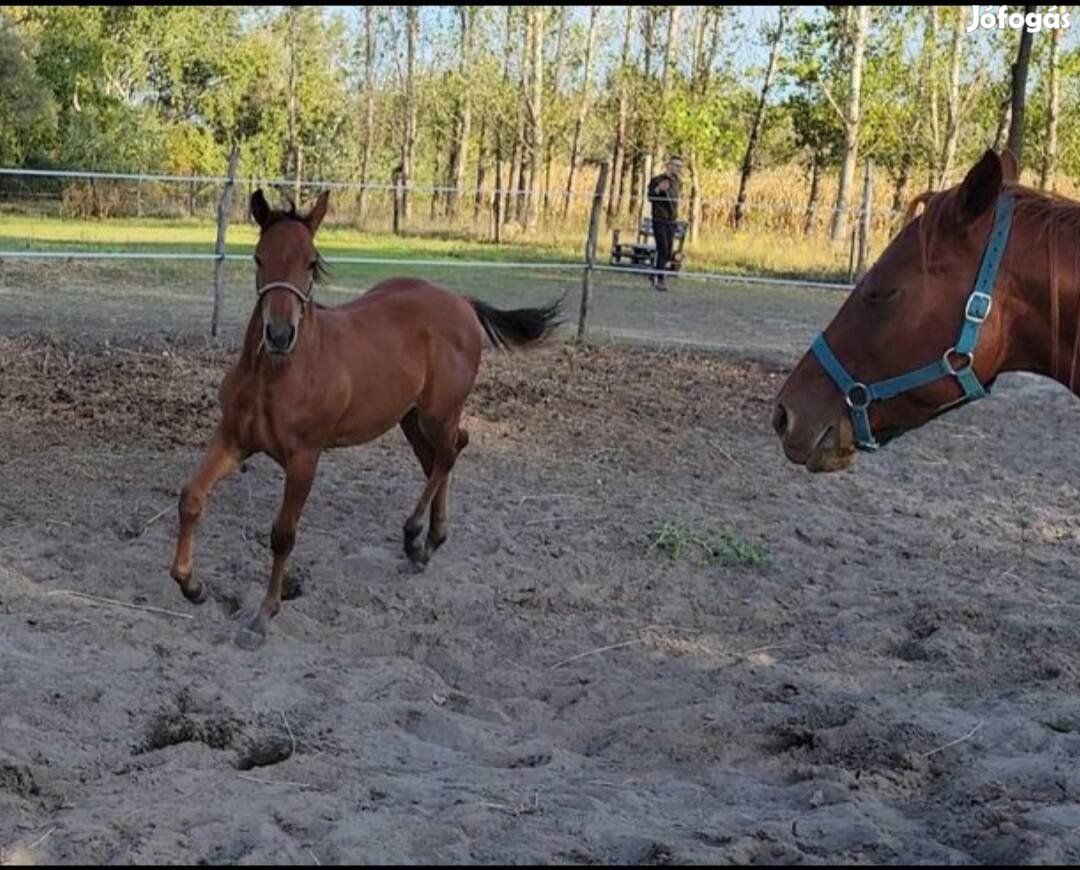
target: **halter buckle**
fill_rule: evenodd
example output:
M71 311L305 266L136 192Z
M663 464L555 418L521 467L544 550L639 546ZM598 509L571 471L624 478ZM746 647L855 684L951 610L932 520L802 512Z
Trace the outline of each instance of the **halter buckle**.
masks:
M865 410L872 403L872 396L869 388L865 383L857 382L849 387L844 397L849 408ZM861 392L862 396L860 400L854 397L857 392Z
M980 291L974 291L969 297L966 304L964 316L967 321L977 324L982 324L988 317L992 307L992 297L987 293Z
M974 353L971 351L962 352L957 350L955 346L945 352L942 357L942 361L952 375L956 376L972 369L974 362ZM960 366L954 366L951 359L955 355L967 360Z

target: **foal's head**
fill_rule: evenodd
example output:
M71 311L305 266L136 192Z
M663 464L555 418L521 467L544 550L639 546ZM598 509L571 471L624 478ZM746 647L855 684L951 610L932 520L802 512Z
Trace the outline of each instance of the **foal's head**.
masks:
M310 305L315 281L321 276L323 268L321 259L314 245L314 236L327 211L329 192L323 192L307 215L298 213L293 203L289 211L271 209L260 189L255 191L250 202L251 214L260 227L260 236L254 255L257 273L257 286L262 323L262 341L271 355L288 355L296 346L303 317Z

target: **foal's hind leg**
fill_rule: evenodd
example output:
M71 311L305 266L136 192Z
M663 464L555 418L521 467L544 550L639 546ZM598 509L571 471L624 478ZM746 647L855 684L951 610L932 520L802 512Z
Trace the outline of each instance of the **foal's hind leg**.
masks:
M182 490L179 501L179 513L180 527L170 573L187 599L195 603L204 603L208 594L204 585L193 579L193 557L195 529L205 509L207 499L216 483L233 471L246 456L219 430L211 441L207 451L192 477Z
M426 544L427 559L446 541L448 531L448 505L449 475L436 494L431 507L430 521ZM458 428L456 439L454 455L456 463L456 458L468 443L469 438L466 430Z
M467 435L459 435L460 407L451 417L439 419L419 414L415 417L415 425L429 452L421 453L414 442L414 448L424 465L424 455L429 455L431 459L427 482L416 507L405 523L405 549L410 560L419 565L425 565L433 552L446 539L448 478L456 460L457 454L467 441ZM431 527L424 547L418 546L417 539L422 528L424 515L430 507L432 511Z
M401 421L400 425L415 454L420 462L426 479L431 479L434 457L434 451L420 429L418 412L413 408ZM415 561L420 552L417 541L423 529L422 515L414 520L415 514L406 521L404 528L404 549L410 560Z

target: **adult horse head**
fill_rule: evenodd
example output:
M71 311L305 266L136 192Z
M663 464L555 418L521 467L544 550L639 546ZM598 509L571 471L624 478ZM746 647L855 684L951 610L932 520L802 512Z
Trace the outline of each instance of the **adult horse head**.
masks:
M1080 265L1077 260L1080 205L1018 186L1015 158L988 150L957 187L917 198L925 210L908 222L857 286L781 387L772 421L788 459L813 471L835 471L849 466L856 450L871 450L953 408L984 396L1000 373L1025 370L1053 377L1072 388L1076 376Z

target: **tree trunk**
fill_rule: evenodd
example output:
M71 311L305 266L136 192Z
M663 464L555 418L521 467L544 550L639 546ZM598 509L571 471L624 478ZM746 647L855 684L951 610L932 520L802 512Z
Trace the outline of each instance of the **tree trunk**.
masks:
M702 54L704 46L704 37L709 16L709 6L696 6L695 11L691 50L691 70L690 87L691 91L696 92L699 73L702 65Z
M803 234L809 236L813 228L820 201L820 171L821 161L818 154L814 152L811 157L812 162L811 169L811 183L810 192L804 219Z
M904 209L905 192L909 179L912 161L910 155L905 155L901 163L899 171L894 180L894 186L891 209L892 213L891 218L895 220Z
M413 174L417 124L416 65L416 53L418 37L418 7L408 5L405 9L406 23L406 67L404 131L401 155L402 183L406 188L402 194L402 219L407 222L411 213L412 192L408 189L414 183Z
M651 148L651 152L654 156L653 165L657 167L664 165L666 155L661 154L661 141L662 113L668 104L669 100L673 68L675 64L675 55L677 48L678 26L681 7L673 4L669 9L668 29L666 41L662 74L659 109L659 113L654 116L654 124Z
M296 188L293 199L299 201L299 155L297 123L298 101L297 19L298 11L295 7L288 7L288 41L289 61L287 87L287 139L288 164L286 174L292 174Z
M993 146L994 150L999 151L1001 150L1005 142L1011 119L1011 95L1003 101L1000 106L999 119Z
M590 10L589 28L587 33L583 72L583 78L578 113L573 131L568 175L562 211L564 221L568 215L575 177L578 166L581 133L589 106L591 65L599 7L591 5Z
M953 24L953 35L950 53L950 65L946 111L946 121L945 140L939 163L939 172L936 187L942 189L947 185L954 163L960 132L960 78L962 59L963 40L965 32L965 23L962 16L957 14Z
M502 190L503 205L497 212L496 219L505 225L509 220L512 204L516 207L519 203L513 191L520 155L520 146L523 136L523 114L519 99L515 99L515 120L514 133L510 145L509 166L504 185L500 169L500 181L497 187ZM514 53L514 6L506 6L506 40L503 81L505 90L509 90L511 59ZM498 138L497 152L500 163L504 157L504 139L502 131L506 130L506 138L510 138L509 119L501 118L496 129ZM518 89L519 93L524 87L524 75ZM524 67L524 53L522 53L523 63Z
M641 189L640 180L644 171L644 154L643 149L637 148L630 166L629 177L627 181L629 191L628 202L628 215L636 215L638 211L638 202Z
M437 126L433 133L433 150L434 154L433 177L439 179L440 163L440 157L443 153L443 131ZM430 206L429 219L433 225L436 218L436 211L440 197L437 188L430 191Z
M633 139L634 154L630 179L630 192L628 206L629 215L633 216L636 220L641 211L641 196L649 179L643 177L646 171L646 151L650 152L649 162L651 162L651 152L656 124L656 112L655 97L652 93L652 68L654 43L661 6L643 6L642 11L643 59L643 78L646 90L647 114L638 118Z
M364 61L365 77L364 81L365 117L364 138L361 153L360 180L360 188L357 201L358 221L362 223L365 217L371 156L373 152L374 131L375 82L373 77L374 69L374 45L373 6L364 6L364 26L365 38Z
M622 213L623 206L625 200L632 200L634 195L632 183L634 167L632 161L624 158L622 172L622 178L620 182L619 201L619 209L616 213L617 216ZM628 210L632 210L632 206L628 206Z
M304 153L303 144L298 144L296 154L296 171L294 183L294 195L293 199L297 206L301 205L302 193L302 180L304 172Z
M484 186L486 179L487 144L486 139L486 115L481 115L478 142L476 185L474 200L474 220L478 219L482 206Z
M701 191L700 162L696 148L690 150L688 157L688 167L691 183L689 205L689 227L688 240L691 244L697 241L700 231L701 205Z
M939 175L938 158L941 152L940 118L938 97L937 56L937 46L939 22L939 8L935 6L928 6L928 14L926 42L924 47L926 64L925 73L926 95L929 106L930 126L930 158L928 187L933 188Z
M846 238L850 195L856 169L861 121L861 86L869 24L869 6L861 5L853 9L851 34L852 56L849 83L848 100L844 117L845 138L843 159L830 237L834 242Z
M1021 34L1017 58L1012 68L1011 109L1012 113L1008 143L1008 147L1015 157L1018 168L1022 166L1022 156L1024 139L1026 87L1032 44L1032 32L1025 27ZM1037 6L1024 6L1025 17L1036 11Z
M612 166L611 182L612 186L607 211L609 223L620 213L624 192L625 158L625 144L627 117L628 91L626 76L629 45L635 7L627 5L620 65L617 72L618 80L618 107Z
M565 61L565 51L568 19L566 6L557 6L558 22L554 59L550 86L553 103L557 101L561 92L562 73ZM545 220L550 213L551 205L551 174L554 155L555 137L549 135L545 143L544 153L543 212Z
M1048 61L1048 95L1045 143L1043 159L1038 187L1042 190L1055 190L1055 179L1058 151L1059 80L1060 74L1059 54L1061 29L1053 29L1050 34L1050 47ZM1063 14L1067 11L1067 7L1062 6L1059 11Z
M455 120L448 185L452 189L447 192L447 214L452 218L457 216L459 195L464 186L465 169L467 160L467 150L471 124L471 97L469 84L472 52L473 8L468 6L458 6L461 30L460 43L458 112Z
M538 192L540 180L540 160L544 144L542 109L543 80L543 47L544 23L546 7L530 6L528 10L530 18L530 36L529 40L530 70L528 113L528 190L525 210L524 229L529 230L536 228L538 217Z
M779 6L778 21L776 29L769 34L770 46L769 57L763 82L741 168L739 188L735 208L734 220L736 229L742 228L748 183L752 173L756 149L764 117L766 103L779 55L779 47L784 32L787 9L783 6Z

